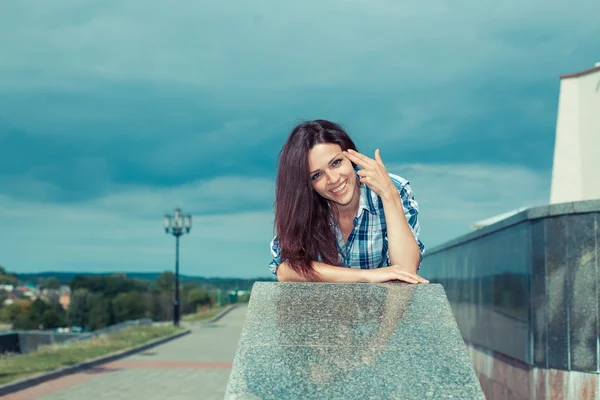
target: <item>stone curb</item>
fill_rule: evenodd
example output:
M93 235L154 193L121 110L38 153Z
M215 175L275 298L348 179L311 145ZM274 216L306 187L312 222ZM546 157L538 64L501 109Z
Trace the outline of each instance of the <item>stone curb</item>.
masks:
M8 394L35 386L45 382L101 365L133 354L181 337L190 333L189 329L164 337L156 339L152 341L132 348L126 349L73 365L61 368L60 369L24 378L20 380L2 385L0 385L0 397Z
M206 321L199 321L202 323L212 323L217 321L223 317L228 313L234 309L240 306L241 303L234 303L236 304L232 304L227 308L217 315L211 319Z
M204 325L213 323L217 321L223 317L228 313L242 304L247 304L245 303L234 303L236 304L231 304L228 306L218 314L210 319L206 320L194 321L186 321L182 320L185 324L189 326L193 326Z

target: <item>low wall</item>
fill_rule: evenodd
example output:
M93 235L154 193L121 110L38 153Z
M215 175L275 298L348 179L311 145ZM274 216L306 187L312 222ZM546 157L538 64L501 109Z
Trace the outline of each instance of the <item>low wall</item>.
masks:
M0 354L5 353L20 353L24 354L35 350L41 346L65 343L86 340L102 334L106 334L119 331L129 327L135 326L152 325L153 323L152 319L146 318L126 321L91 332L77 333L62 333L51 331L12 331L0 333Z
M573 371L569 371L545 368L538 368L475 345L467 345L468 351L472 360L480 382L488 400L499 399L505 400L530 399L568 399L572 400L589 399L600 399L600 374Z
M82 334L74 333L64 333L36 331L11 331L4 333L0 333L0 353L20 353L24 354L35 350L40 346L64 343L77 337Z
M464 340L474 348L483 349L498 359L511 360L511 365L526 365L529 370L540 370L572 372L594 375L600 374L599 361L600 257L600 201L586 201L531 208L500 222L470 233L429 251L424 258L421 271L428 280L443 284ZM495 398L483 382L488 398ZM561 381L570 382L569 376ZM505 380L493 378L499 383Z

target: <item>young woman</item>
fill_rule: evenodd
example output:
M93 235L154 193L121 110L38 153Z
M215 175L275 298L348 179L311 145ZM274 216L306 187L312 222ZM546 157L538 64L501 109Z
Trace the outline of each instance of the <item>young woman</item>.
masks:
M271 242L272 261L269 269L282 281L372 282L401 281L412 283L429 283L417 274L425 247L419 239L418 204L414 199L408 181L398 176L388 173L377 150L373 159L357 152L353 142L341 126L326 120L316 120L303 123L294 128L281 150L276 183L275 218L276 235Z

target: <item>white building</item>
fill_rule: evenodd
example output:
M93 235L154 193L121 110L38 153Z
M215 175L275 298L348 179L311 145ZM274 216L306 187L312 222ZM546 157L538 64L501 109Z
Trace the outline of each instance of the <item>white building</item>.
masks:
M555 143L550 202L551 204L578 201L600 199L600 62L594 68L560 77L560 90Z
M550 204L600 199L600 62L593 68L571 74L560 76L560 89L551 188ZM476 230L505 219L528 208L522 207L472 224L471 229Z

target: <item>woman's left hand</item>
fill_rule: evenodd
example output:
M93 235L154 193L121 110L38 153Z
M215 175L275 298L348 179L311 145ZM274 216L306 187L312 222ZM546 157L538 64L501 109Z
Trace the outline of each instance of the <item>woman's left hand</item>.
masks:
M365 184L378 195L383 198L397 190L391 180L379 154L379 148L375 152L375 159L370 158L353 150L344 151L343 155L363 169L356 171L360 178L360 182Z

